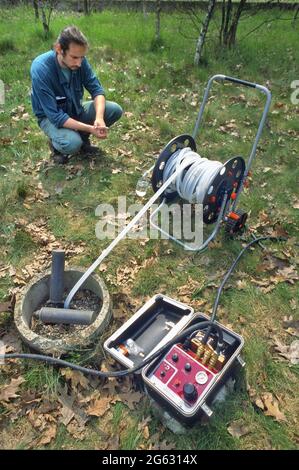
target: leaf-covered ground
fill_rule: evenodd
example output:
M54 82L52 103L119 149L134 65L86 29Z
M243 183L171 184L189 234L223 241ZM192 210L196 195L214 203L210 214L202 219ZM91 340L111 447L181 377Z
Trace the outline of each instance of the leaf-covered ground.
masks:
M0 368L0 448L21 449L293 449L298 447L298 271L298 105L291 102L291 83L299 78L298 21L292 27L290 12L283 13L285 21L275 20L276 10L247 15L241 22L238 46L232 51L219 50L217 43L218 16L214 19L201 66L193 68L194 36L189 18L184 14L162 15L163 47L154 48L154 18L131 13L105 12L87 17L54 12L51 39L43 40L40 25L33 23L33 11L21 9L0 10L0 78L5 84L5 106L0 109L0 227L0 338L8 352L26 351L12 323L15 300L33 277L48 267L52 248L65 248L68 265L87 267L110 241L95 238L96 206L105 201L117 209L118 195L126 195L129 203L136 202L135 185L142 171L150 166L165 144L177 134L191 133L207 78L217 72L263 83L271 89L273 97L269 118L261 139L249 186L242 195L241 204L250 214L247 231L241 240L226 240L221 233L204 254L190 254L171 242L145 239L123 241L98 269L112 296L114 319L93 352L73 353L69 360L103 369L115 369L115 364L104 354L102 343L149 298L157 292L164 293L209 314L222 276L250 234L283 235L289 239L283 244L265 243L265 250L257 247L244 257L224 291L218 313L220 321L245 337L246 377L224 404L218 404L210 421L178 435L166 428L155 415L147 397L134 385L131 378L105 381L84 377L81 373L26 361L10 361ZM50 162L47 144L32 115L28 95L30 90L29 65L35 56L49 49L60 28L75 22L91 40L89 58L107 91L107 97L120 103L126 112L102 145L102 158L84 159L76 157L64 168ZM231 86L216 86L209 101L204 127L197 139L198 152L208 158L225 161L232 156L249 154L264 101L255 91ZM129 214L125 211L119 214L118 224L129 220ZM264 20L265 26L246 36Z

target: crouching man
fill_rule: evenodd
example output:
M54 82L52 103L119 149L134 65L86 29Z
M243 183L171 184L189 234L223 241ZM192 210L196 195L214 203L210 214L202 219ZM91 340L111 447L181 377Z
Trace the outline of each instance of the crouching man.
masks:
M52 50L40 55L32 62L31 69L32 90L31 97L33 111L37 118L40 127L48 137L54 161L62 164L67 163L69 155L79 152L83 154L95 154L100 150L96 147L91 145L89 139L90 133L99 139L105 139L108 134L108 128L122 116L122 109L117 103L105 100L104 89L94 73L85 56L88 49L88 43L86 38L76 26L67 26L60 34ZM83 102L84 87L91 94L92 101Z

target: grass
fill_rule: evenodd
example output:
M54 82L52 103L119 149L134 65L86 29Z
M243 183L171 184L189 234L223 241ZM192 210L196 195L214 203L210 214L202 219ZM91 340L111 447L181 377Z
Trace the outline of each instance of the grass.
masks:
M47 366L39 364L35 365L30 364L24 375L25 380L25 385L28 390L34 390L37 392L42 392L47 395L51 396L55 396L57 393L57 388L59 384L60 374L52 367Z
M154 16L129 12L107 11L86 17L65 12L54 13L51 38L44 40L40 23L34 23L32 8L0 9L0 48L0 78L5 84L5 105L0 111L0 229L1 266L11 265L20 273L39 251L40 246L18 221L25 218L29 224L45 219L49 233L65 244L85 242L85 251L70 258L69 263L87 267L110 241L95 239L96 207L104 201L116 208L118 195L126 195L130 204L136 202L135 185L142 171L150 166L168 140L179 134L191 133L207 79L218 72L270 86L273 97L268 123L260 140L250 188L242 194L240 205L250 212L249 226L256 226L266 214L270 224L257 228L261 234L279 227L288 231L290 240L285 247L270 244L271 250L283 258L286 251L291 255L290 264L298 263L294 241L298 235L298 210L293 207L298 199L298 107L291 103L291 82L299 78L298 23L293 28L290 21L269 21L278 15L275 9L244 18L241 22L236 49L229 51L219 48L217 41L218 13L212 23L200 68L192 67L196 36L184 13L162 14L162 45L154 43ZM197 425L182 436L174 435L155 418L147 400L128 415L128 407L118 402L112 406L109 426L116 435L125 419L127 426L120 432L120 449L134 449L148 443L137 426L142 417L150 415L149 429L151 436L159 430L162 438L178 449L295 449L298 432L293 418L298 412L298 366L277 362L273 349L273 336L277 336L287 345L293 340L283 329L283 317L292 315L298 319L298 310L291 310L290 301L299 304L297 285L282 282L266 295L251 280L269 278L274 273L264 273L259 270L263 255L259 248L241 260L231 284L243 279L247 282L243 289L226 289L221 299L219 319L245 337L244 355L248 383L260 393L268 392L283 398L280 406L287 419L278 423L272 417L266 416L251 403L245 390L236 390L224 404L218 404L210 423L204 426ZM29 67L33 58L49 49L59 32L66 24L77 24L90 39L91 45L88 57L107 91L107 98L120 102L127 114L112 128L108 140L101 144L107 154L90 168L89 161L74 159L74 165L81 165L73 175L68 167L46 167L40 164L48 158L47 141L39 129L31 112ZM203 310L208 314L216 293L215 287L207 287L211 281L218 285L223 273L240 250L240 241L226 240L219 234L215 245L200 255L192 255L171 242L151 240L144 246L138 241L125 240L109 256L106 271L101 273L112 295L125 288L135 305L141 306L147 297L162 292L179 300L178 289L189 284L190 278L199 285L194 292L190 289L190 303L206 298L207 304ZM206 111L204 124L197 138L198 154L224 162L235 155L249 155L265 98L251 89L215 85ZM61 377L58 371L46 366L23 362L20 366L26 381L21 387L54 394ZM97 429L105 430L105 420L95 418L87 424L87 436L81 441L71 436L63 425L59 425L57 435L48 448L93 449L99 440ZM153 257L154 263L139 270L131 283L114 284L119 267L129 266L132 260L140 264ZM228 424L241 418L250 428L250 433L238 440L227 432ZM6 300L13 285L13 277L0 277L0 302ZM8 439L16 431L27 426L20 418L6 428ZM233 119L238 127L238 137L219 130ZM50 196L44 200L35 199L38 182ZM256 25L267 20L269 24L246 36ZM11 320L6 316L0 324L6 330L11 326ZM114 332L111 326L104 337ZM282 18L290 18L287 10ZM26 446L23 439L18 448ZM12 447L19 445L12 439Z

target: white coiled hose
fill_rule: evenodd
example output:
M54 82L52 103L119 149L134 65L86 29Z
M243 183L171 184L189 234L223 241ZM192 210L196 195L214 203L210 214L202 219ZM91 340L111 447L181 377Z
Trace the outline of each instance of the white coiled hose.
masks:
M163 173L163 183L168 180L171 175L181 166L188 167L185 171L179 174L175 180L168 188L166 192L177 192L181 198L191 203L198 203L202 204L206 194L210 189L210 185L214 178L224 166L221 162L215 161L211 161L206 158L202 158L196 153L189 148L185 148L181 150L178 150L170 157L165 166Z

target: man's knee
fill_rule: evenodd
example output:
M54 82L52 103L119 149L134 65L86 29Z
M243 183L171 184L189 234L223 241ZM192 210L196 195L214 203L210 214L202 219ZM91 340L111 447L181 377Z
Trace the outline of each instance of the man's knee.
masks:
M53 141L53 144L55 148L59 151L64 154L73 154L77 153L80 149L82 145L82 139L79 133L75 131L67 131L62 134L59 139Z
M114 113L115 121L119 120L121 117L123 113L123 109L122 108L118 103L114 103L114 110L113 108Z
M105 117L105 121L108 126L111 126L112 124L120 119L123 113L123 111L121 107L118 103L108 101L107 103L106 101Z

